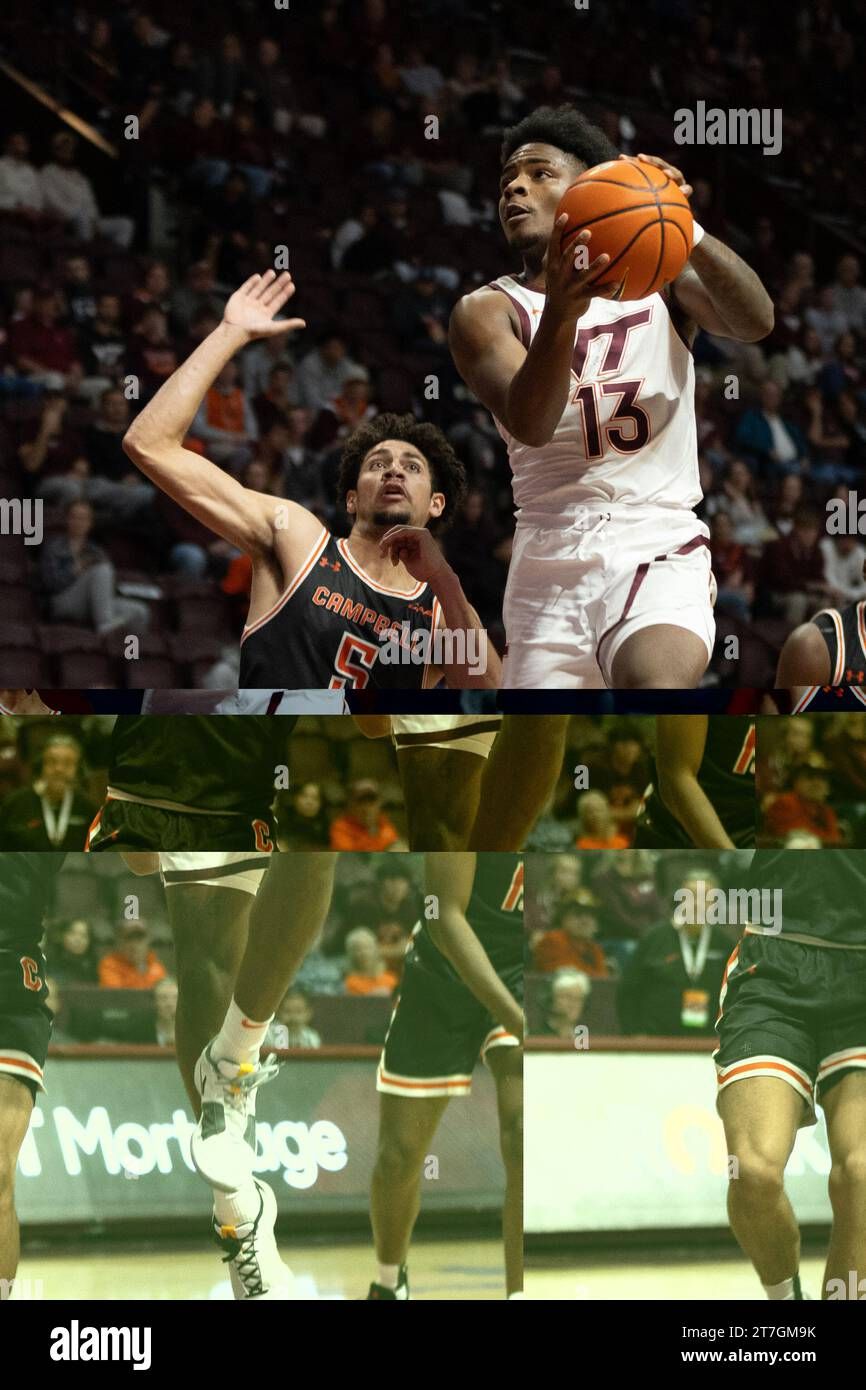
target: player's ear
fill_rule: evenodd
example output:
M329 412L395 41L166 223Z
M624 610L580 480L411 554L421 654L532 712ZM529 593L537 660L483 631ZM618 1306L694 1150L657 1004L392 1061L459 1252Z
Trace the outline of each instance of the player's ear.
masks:
M348 513L353 516L356 514L357 506L357 492L352 489L346 492L345 506Z
M432 518L437 518L441 516L445 509L447 499L443 493L439 492L434 492L431 496L429 515Z

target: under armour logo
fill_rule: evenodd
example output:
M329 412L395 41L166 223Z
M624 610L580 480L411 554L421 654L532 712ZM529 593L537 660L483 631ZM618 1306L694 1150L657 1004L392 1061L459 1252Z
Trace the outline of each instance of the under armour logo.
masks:
M329 561L324 555L319 562L319 567L328 567L335 571L341 571L341 562L337 561Z

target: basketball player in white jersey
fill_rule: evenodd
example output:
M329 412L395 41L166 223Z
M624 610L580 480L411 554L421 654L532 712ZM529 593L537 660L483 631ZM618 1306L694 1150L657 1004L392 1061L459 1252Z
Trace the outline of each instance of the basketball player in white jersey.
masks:
M708 531L692 512L699 499L691 344L698 326L720 336L751 342L765 337L773 327L773 304L754 272L726 246L696 227L693 254L681 275L661 292L640 300L618 302L619 286L592 287L610 257L593 255L589 229L563 250L560 244L565 215L554 225L557 206L568 187L589 167L619 156L607 137L571 107L542 107L507 132L502 147L499 218L511 250L521 256L524 268L462 298L451 317L450 342L455 364L472 392L490 409L509 450L518 522L503 609L507 644L503 688L696 687L706 669L714 644ZM682 174L659 158L648 157L690 194Z
M568 719L565 715L354 715L355 721L367 737L391 736L396 748L405 806L409 849L429 852L468 849L484 851L519 851L556 784L562 767Z

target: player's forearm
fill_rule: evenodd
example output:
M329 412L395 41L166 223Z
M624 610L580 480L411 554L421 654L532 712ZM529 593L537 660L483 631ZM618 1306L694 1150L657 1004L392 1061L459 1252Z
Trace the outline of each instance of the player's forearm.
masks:
M476 610L468 601L456 574L449 566L431 581L431 586L442 608L445 628L453 635L451 652L454 659L441 663L448 683L453 688L481 688L498 689L501 683L501 663ZM460 634L464 634L465 642L456 641Z
M772 331L774 324L773 302L756 273L731 249L719 240L709 235L705 235L691 253L689 264L700 280L716 311L730 329L730 336L742 341L750 342L762 340Z
M140 454L167 446L180 444L186 435L204 397L223 368L246 343L248 335L243 331L222 322L177 369L133 422L124 439L124 446L135 462L140 464Z
M507 427L522 443L535 447L542 446L550 441L565 409L570 391L576 320L557 316L547 306L542 314L538 329L523 363L514 376L508 389L507 406Z
M497 975L481 943L463 914L453 909L445 909L437 920L428 923L428 929L432 940L476 998L502 1026L522 1038L522 1011L517 1001Z
M735 847L711 803L695 777L691 773L659 779L659 793L666 807L677 820L697 848L731 849Z

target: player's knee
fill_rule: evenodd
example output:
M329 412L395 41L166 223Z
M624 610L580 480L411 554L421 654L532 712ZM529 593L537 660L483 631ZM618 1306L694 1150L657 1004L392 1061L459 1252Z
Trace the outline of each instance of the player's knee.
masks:
M756 1150L745 1148L735 1155L736 1162L732 1165L730 1177L730 1189L732 1197L763 1206L773 1202L781 1196L783 1189L785 1163Z
M196 954L178 954L176 961L176 973L178 985L178 1006L179 1010L206 1006L216 1000L224 1004L226 992L231 990L231 975L229 961L224 962L216 956L204 956L200 951Z
M829 1182L831 1201L848 1203L855 1199L860 1206L866 1202L866 1152L855 1150L835 1158L832 1164Z
M409 1180L415 1176L424 1162L426 1155L424 1148L407 1136L401 1135L385 1135L380 1138L377 1165L382 1176L391 1181L399 1182Z

